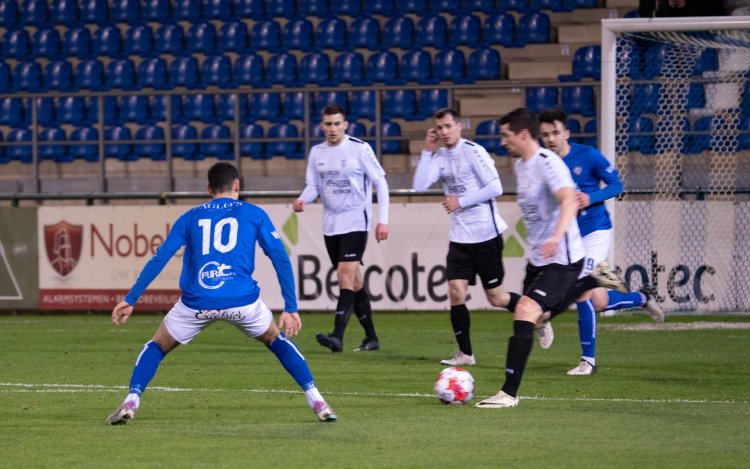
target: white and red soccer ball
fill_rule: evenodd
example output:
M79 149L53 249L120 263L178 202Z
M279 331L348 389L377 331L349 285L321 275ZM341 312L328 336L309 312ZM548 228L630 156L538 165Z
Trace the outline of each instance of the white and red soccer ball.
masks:
M450 367L441 371L437 376L434 387L435 392L439 400L445 404L463 404L469 401L473 397L475 384L472 375L465 369L458 367Z

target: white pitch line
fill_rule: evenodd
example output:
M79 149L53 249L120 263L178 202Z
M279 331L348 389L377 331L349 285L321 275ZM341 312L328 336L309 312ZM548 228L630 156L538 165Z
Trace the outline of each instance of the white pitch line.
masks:
M70 393L93 392L121 392L129 388L125 386L108 386L96 384L6 383L0 382L0 394L29 393ZM678 399L642 399L620 398L572 397L520 396L521 400L544 401L590 402L615 402L647 404L746 404L750 402L742 400L700 400ZM303 394L297 390L265 389L234 389L212 388L185 388L158 386L150 386L149 391L174 392L225 392L232 393L241 392L263 394ZM416 393L373 393L351 392L326 392L326 395L332 395L362 397L401 397L434 398L434 394Z

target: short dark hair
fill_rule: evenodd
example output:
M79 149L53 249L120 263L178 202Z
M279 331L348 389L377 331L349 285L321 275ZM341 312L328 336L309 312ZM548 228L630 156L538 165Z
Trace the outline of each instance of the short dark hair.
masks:
M346 120L346 113L343 107L337 104L328 104L323 108L321 112L321 116L328 116L337 114L341 114Z
M558 108L551 108L545 110L539 114L539 122L541 123L550 124L554 125L556 121L559 121L564 127L567 131L567 119L568 117L562 109Z
M517 108L503 116L497 121L500 126L507 124L512 132L518 133L525 129L528 130L533 139L538 139L539 131L539 122L535 114L527 108Z
M223 161L225 162L218 162L211 166L208 172L208 185L214 193L220 193L229 192L232 188L234 181L239 179L239 173L236 167L231 163Z
M460 117L459 112L452 108L442 108L434 112L433 117L436 119L441 119L448 115L452 116L453 120L457 122Z

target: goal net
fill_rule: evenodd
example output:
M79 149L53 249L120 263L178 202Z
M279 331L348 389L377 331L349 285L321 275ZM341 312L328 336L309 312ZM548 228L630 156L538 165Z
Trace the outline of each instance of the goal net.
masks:
M750 17L721 18L700 18L624 19L603 21L601 142L603 153L613 160L623 180L624 192L613 204L615 232L613 258L619 272L632 290L648 282L657 288L658 299L667 312L750 312L750 136L747 131L750 120Z

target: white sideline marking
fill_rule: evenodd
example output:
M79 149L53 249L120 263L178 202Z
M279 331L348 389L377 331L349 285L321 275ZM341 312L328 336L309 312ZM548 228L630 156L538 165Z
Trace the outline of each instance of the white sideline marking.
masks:
M0 382L0 394L23 393L69 393L92 392L121 392L129 388L125 386L109 386L94 384L8 383ZM544 401L595 402L657 403L678 404L748 404L748 401L740 400L700 400L678 399L640 399L618 398L570 397L519 396L523 400ZM242 392L262 394L303 394L297 390L263 389L237 389L207 388L186 388L155 386L149 386L149 391L176 392ZM326 395L352 396L359 397L402 397L435 398L434 394L416 393L374 393L352 392L325 392Z

